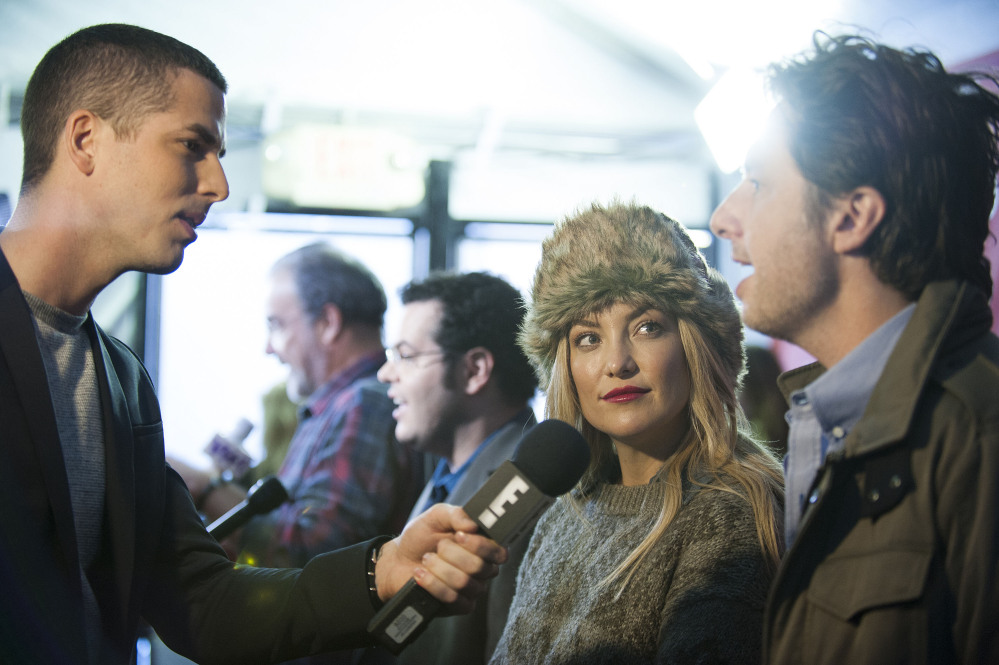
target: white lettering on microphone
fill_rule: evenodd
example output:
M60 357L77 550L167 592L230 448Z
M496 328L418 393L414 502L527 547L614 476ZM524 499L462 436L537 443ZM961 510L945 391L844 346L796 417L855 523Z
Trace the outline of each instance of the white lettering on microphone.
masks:
M527 484L520 476L514 476L490 504L488 508L481 513L478 518L481 524L487 528L491 528L506 511L505 506L515 504L522 494L526 493L530 489Z

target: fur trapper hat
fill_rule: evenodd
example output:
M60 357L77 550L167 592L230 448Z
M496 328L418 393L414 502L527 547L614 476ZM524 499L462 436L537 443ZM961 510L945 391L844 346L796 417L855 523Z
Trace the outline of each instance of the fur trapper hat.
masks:
M549 386L557 348L575 322L618 301L660 309L678 318L690 321L701 331L707 343L716 350L725 369L737 388L744 370L743 328L731 289L720 273L709 267L683 227L672 219L647 207L630 204L614 203L605 207L597 204L559 222L542 245L542 258L535 275L526 317L519 335L519 342L537 371L542 390Z

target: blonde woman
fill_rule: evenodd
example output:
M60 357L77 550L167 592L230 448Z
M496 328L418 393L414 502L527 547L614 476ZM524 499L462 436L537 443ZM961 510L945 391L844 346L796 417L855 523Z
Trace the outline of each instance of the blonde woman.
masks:
M606 207L597 205L558 224L544 244L520 341L535 366L547 395L547 416L575 424L590 444L593 461L576 489L549 509L539 522L519 574L516 593L493 663L759 663L764 599L781 554L782 478L780 465L766 447L751 440L735 394L744 369L743 330L731 291L718 273L709 268L681 225L650 208L616 203Z

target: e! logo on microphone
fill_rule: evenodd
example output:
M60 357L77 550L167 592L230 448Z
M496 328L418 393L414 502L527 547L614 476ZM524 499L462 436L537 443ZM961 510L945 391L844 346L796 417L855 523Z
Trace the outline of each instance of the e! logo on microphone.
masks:
M520 476L514 476L490 504L488 508L481 513L478 518L480 523L487 528L491 527L506 513L505 505L513 506L522 495L530 490L529 486Z

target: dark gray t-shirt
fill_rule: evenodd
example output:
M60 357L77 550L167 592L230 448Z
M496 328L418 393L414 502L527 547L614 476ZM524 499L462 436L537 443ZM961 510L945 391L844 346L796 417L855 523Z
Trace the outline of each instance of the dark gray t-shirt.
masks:
M76 316L54 307L28 293L24 294L34 318L36 334L44 363L64 457L71 498L79 554L81 580L87 624L87 634L91 664L96 662L101 631L100 611L86 572L95 559L100 546L104 512L105 478L104 430L94 361L89 337L83 327L87 316Z

